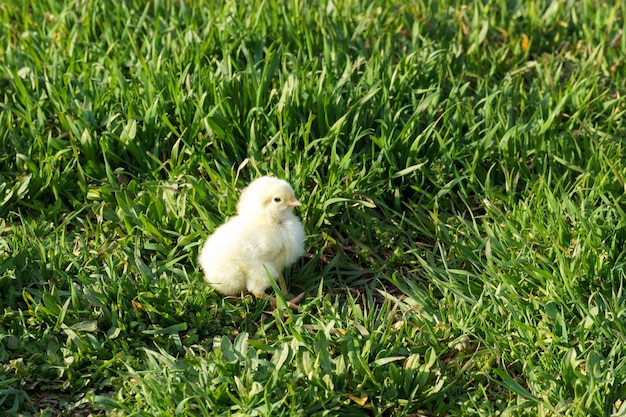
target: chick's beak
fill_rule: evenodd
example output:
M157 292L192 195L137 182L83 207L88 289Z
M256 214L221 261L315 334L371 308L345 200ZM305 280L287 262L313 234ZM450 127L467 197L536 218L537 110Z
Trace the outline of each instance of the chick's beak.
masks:
M294 198L292 198L287 204L288 207L291 207L302 206L302 203L298 200Z

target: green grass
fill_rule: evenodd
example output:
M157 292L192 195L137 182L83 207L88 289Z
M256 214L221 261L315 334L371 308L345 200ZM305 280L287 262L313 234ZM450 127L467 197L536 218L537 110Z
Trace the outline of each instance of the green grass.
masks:
M400 2L343 0L321 4L301 1L45 1L0 3L0 415L259 416L622 416L626 415L626 35L625 8L621 2L571 1ZM298 313L253 299L223 300L203 280L195 258L204 239L234 211L239 189L266 172L290 181L304 205L298 212L306 227L308 253L288 272L291 292L306 291L307 297Z

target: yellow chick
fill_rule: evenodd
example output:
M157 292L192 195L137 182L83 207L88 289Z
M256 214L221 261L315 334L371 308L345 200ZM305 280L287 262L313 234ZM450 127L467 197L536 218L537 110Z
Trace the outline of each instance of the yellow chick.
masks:
M237 295L248 292L259 298L265 297L265 291L271 284L268 274L279 280L281 291L286 295L286 287L282 273L285 268L293 264L304 252L304 230L300 221L293 213L293 208L302 205L296 198L290 183L273 177L265 176L252 181L242 192L237 207L237 214L215 230L205 243L198 258L206 279L218 293L225 295ZM305 294L301 294L298 298L297 303Z

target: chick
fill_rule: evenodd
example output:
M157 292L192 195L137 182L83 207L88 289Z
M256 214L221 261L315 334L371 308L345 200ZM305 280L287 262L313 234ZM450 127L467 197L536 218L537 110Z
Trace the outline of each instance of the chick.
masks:
M293 208L302 205L296 198L292 187L285 181L273 177L265 176L252 181L242 192L237 207L237 215L219 227L215 231L206 241L199 255L199 262L207 280L217 292L226 295L238 295L248 291L258 298L266 297L265 291L271 284L268 274L278 280L284 296L287 292L282 271L296 261L304 252L304 230L300 221L293 213ZM301 294L289 307L298 308L295 304L305 295Z

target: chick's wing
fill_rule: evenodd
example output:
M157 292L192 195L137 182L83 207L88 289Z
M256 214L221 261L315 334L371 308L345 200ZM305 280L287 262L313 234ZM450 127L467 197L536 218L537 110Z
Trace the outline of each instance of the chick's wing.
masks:
M281 251L283 247L283 243L274 228L262 222L242 220L239 226L241 238L241 255L252 261L256 260L261 261L273 261Z

